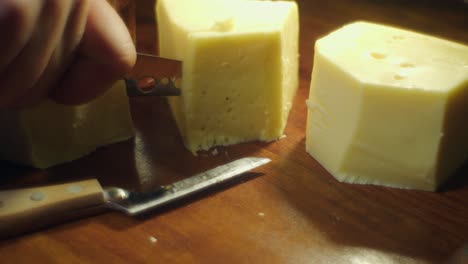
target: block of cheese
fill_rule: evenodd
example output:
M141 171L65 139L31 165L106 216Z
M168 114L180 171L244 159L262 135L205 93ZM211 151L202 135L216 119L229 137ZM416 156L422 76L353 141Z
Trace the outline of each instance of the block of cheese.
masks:
M98 147L127 139L133 136L133 127L129 107L128 97L126 96L125 85L123 81L119 81L113 88L92 102L78 106L65 106L49 100L34 108L22 110L0 110L0 159L40 168L45 168L77 159L93 151Z
M306 150L336 178L343 182L382 185L411 189L435 190L468 159L468 46L415 32L367 22L355 22L341 28L318 40L315 45L315 53L308 109L306 140Z
M186 147L195 154L200 150L207 150L213 146L226 145L255 140L272 141L282 137L298 82L298 10L296 2L275 1L209 0L159 0L156 6L156 13L158 25L160 56L183 61L182 84L182 96L169 99L169 103Z

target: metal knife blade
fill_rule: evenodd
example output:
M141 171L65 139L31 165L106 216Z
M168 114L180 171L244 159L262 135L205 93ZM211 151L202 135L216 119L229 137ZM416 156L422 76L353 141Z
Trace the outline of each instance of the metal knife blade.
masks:
M94 179L57 185L53 185L21 189L0 191L0 238L9 237L50 225L72 220L101 212L103 208L115 209L133 215L147 211L165 205L224 182L254 168L270 162L271 159L247 157L226 164L169 185L163 186L152 192L146 193L138 193L119 188L102 188L98 181Z
M182 63L181 61L164 58L148 54L138 53L136 63L131 73L123 79L126 81L127 94L129 97L150 96L177 96L181 94Z
M243 158L215 168L180 181L167 186L163 186L159 189L153 192L145 193L132 192L121 188L105 188L105 198L109 207L119 210L131 215L139 214L180 199L203 190L211 186L216 185L266 163L270 162L270 159L249 157L250 158Z

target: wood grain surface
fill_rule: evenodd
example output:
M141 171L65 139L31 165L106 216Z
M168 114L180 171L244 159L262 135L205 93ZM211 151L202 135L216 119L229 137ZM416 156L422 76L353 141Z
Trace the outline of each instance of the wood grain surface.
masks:
M27 187L96 177L104 185L116 185L133 189L147 190L159 185L175 181L240 157L255 156L272 158L272 162L247 174L240 180L138 218L132 218L116 212L105 212L19 236L0 242L0 263L13 263L443 263L455 258L460 263L468 263L468 246L464 245L468 240L468 165L461 169L438 193L394 189L383 187L339 183L305 152L306 99L308 95L315 39L347 23L357 20L368 20L412 29L468 44L468 6L461 1L345 0L299 0L301 23L300 46L300 85L286 130L287 138L271 143L252 142L228 147L216 148L217 154L211 151L194 156L185 149L164 98L131 99L132 112L137 132L135 139L105 147L77 161L42 171L12 165L6 162L0 163L0 189ZM156 36L151 1L137 1L137 44L140 51L154 53L156 49Z

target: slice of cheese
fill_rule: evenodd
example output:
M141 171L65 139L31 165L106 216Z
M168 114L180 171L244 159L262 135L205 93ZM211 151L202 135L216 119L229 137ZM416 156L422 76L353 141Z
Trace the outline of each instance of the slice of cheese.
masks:
M298 84L298 9L295 2L286 2L227 0L159 0L156 6L156 12L159 36L160 56L183 61L182 96L168 100L186 147L195 154L200 150L205 150L218 145L227 145L254 140L271 141L281 138Z
M414 189L434 190L459 168L468 158L468 46L405 30L366 22L356 22L343 27L317 41L315 47L314 65L308 105L308 119L306 137L306 150L338 180L352 183L375 184Z
M133 127L129 107L128 97L126 96L125 85L123 81L119 81L113 88L92 102L78 106L65 106L49 100L34 108L23 110L0 110L0 159L41 168L45 168L77 159L93 151L98 147L127 139L133 136Z

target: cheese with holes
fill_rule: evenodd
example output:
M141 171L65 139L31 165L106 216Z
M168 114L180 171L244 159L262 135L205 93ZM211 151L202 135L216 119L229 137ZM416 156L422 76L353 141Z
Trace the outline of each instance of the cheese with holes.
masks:
M103 95L89 103L78 106L65 106L49 100L34 108L22 110L0 110L0 159L41 168L45 168L77 159L95 150L97 147L128 139L133 136L133 127L124 82L120 81L111 89Z
M296 2L275 1L209 0L159 0L156 6L156 13L158 24L160 56L183 61L182 96L169 99L170 106L186 147L195 154L200 150L207 150L214 146L227 145L254 140L271 141L282 137L292 103L298 84L298 10Z
M468 158L468 46L406 30L365 22L357 22L345 26L316 41L314 62L308 107L308 117L306 137L306 150L338 180L351 183L374 184L413 189L434 190L459 168Z

